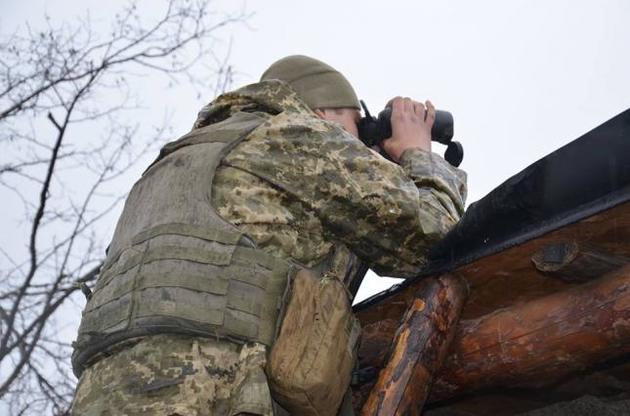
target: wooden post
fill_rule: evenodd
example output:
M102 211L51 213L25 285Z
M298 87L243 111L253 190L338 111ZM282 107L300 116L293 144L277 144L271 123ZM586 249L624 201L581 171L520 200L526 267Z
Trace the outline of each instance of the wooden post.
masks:
M463 279L455 275L445 275L438 278L428 278L421 287L406 314L396 334L387 366L381 370L378 380L361 411L361 416L420 415L431 386L434 374L442 364L454 335L456 326L468 292L467 284Z

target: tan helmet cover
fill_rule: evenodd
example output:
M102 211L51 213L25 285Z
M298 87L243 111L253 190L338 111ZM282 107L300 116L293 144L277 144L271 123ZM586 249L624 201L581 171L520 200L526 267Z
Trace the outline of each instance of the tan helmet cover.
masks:
M301 55L293 55L281 59L272 64L262 75L261 80L278 79L286 82L292 87L311 109L324 108L352 108L361 109L356 93L347 79L339 72L330 66L316 59Z

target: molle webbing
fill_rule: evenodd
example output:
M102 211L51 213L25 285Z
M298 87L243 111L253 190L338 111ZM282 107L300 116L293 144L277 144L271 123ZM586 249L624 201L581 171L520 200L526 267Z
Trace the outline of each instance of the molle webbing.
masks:
M288 263L256 248L252 240L219 216L210 205L210 191L215 170L224 154L264 120L258 117L241 113L225 122L200 129L165 147L158 158L132 190L119 221L104 268L84 312L72 360L75 374L79 375L88 364L115 343L134 337L162 333L173 333L224 338L242 342L256 341L270 346L275 337L276 325L288 279L291 271ZM156 189L157 184L177 184L169 189Z
M79 341L87 344L82 354L74 357L76 369L82 368L82 362L95 353L118 341L128 338L156 333L182 333L231 339L239 342L256 341L270 346L275 336L276 323L289 272L287 263L256 249L234 245L230 255L216 255L210 251L164 246L131 256L124 266L111 275L111 269L106 272L107 282L96 290L84 313ZM189 274L176 274L172 269L174 259L182 262L189 270ZM149 273L146 268L156 265Z

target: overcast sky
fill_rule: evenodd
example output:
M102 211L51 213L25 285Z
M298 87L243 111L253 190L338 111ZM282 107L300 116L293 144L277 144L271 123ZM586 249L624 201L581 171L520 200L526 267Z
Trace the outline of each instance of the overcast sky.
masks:
M430 98L438 107L454 113L456 138L465 146L463 167L469 174L469 202L479 199L502 182L535 161L630 107L630 0L567 1L387 1L271 0L242 2L225 0L214 2L219 9L234 10L244 5L253 15L246 24L229 29L233 40L231 61L238 72L234 87L257 81L264 69L275 60L290 54L305 54L324 60L344 73L373 112L377 113L392 96L401 95L423 100ZM124 3L117 0L103 1L3 0L0 22L6 29L29 18L36 25L45 10L55 19L71 19L89 8L92 16L105 18ZM148 102L159 107L168 102L173 113L173 130L178 135L189 130L199 106L212 96L198 98L182 85L167 91L156 90ZM360 299L389 285L387 280L370 277L359 295ZM147 13L156 12L158 0L146 3ZM137 178L129 177L130 184Z

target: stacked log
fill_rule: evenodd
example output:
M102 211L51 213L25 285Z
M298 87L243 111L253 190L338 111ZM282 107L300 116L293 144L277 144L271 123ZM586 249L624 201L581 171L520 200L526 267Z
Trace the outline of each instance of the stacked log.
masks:
M601 363L630 353L630 266L626 266L594 281L528 302L502 309L476 319L461 321L454 337L449 354L437 376L428 400L436 401L490 387L538 387L555 382L567 376ZM369 365L380 369L384 364L383 353L372 346L392 345L394 323L387 321L366 325L359 354L362 366ZM355 390L355 403L360 405L371 388L368 383Z

